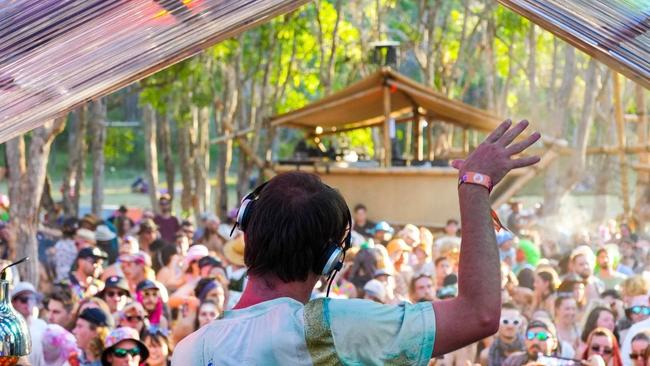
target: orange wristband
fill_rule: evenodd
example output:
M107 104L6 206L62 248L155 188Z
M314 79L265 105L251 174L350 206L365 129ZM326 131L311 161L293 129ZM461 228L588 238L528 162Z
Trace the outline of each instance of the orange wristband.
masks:
M484 174L473 172L466 172L460 177L459 182L459 186L464 183L479 185L487 188L490 193L493 187L492 182L490 177Z

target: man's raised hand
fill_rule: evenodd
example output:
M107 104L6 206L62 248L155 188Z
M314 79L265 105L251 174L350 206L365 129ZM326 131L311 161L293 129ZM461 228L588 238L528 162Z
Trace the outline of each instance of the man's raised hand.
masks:
M529 123L525 120L521 121L511 128L512 122L508 119L499 125L473 152L469 154L465 160L453 160L452 166L460 171L461 176L466 172L475 172L488 175L491 179L494 186L512 169L525 167L538 163L540 160L539 156L529 156L516 159L512 159L512 156L521 153L537 141L542 136L537 132L533 133L527 138L521 142L513 143L514 140L525 130Z

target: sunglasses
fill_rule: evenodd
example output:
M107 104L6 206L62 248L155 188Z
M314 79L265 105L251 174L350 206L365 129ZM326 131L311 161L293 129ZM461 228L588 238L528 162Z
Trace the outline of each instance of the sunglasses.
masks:
M521 322L519 319L517 319L501 318L501 323L504 325L512 325L516 326L522 323Z
M642 314L646 316L650 315L650 307L646 306L633 306L625 310L634 314Z
M28 302L32 301L32 297L18 296L13 299L23 304L27 304Z
M106 294L107 297L119 297L126 296L126 293L122 291L107 291Z
M629 355L630 359L635 360L639 358L643 358L644 356L644 354L640 353L630 353Z
M532 340L536 339L541 341L545 341L549 339L550 337L550 335L548 333L544 332L534 332L530 331L526 333L526 337L528 340Z
M612 354L613 351L611 347L596 345L592 345L591 348L592 351L597 353L601 353L607 355Z
M144 319L144 317L140 316L126 316L127 321L132 322L136 320L139 321L143 321Z
M134 357L140 355L140 351L139 347L136 347L131 349L117 348L113 350L113 354L115 357L122 358L126 357L129 354Z

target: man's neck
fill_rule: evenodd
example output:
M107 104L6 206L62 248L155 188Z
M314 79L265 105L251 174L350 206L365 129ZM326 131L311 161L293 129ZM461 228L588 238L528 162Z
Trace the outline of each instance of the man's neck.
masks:
M258 277L249 275L247 284L238 303L233 309L240 309L245 308L267 301L283 297L288 297L305 304L309 301L311 293L316 282L316 279L308 278L308 280L303 282L297 281L287 283L275 278Z
M78 270L74 272L74 275L77 280L79 283L81 285L85 287L92 281L90 278L90 276L87 276L82 272L78 269Z
M603 277L608 277L612 275L612 269L608 267L604 267L600 269L600 276Z
M507 344L512 344L514 342L516 338L514 337L508 337L501 335L499 335L499 338L502 343Z

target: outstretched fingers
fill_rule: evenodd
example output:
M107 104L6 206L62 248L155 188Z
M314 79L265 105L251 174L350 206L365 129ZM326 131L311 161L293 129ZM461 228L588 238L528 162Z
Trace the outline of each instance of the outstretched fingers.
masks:
M502 137L498 141L499 144L504 147L508 146L511 143L528 127L529 123L527 120L523 120L518 123L511 129L504 133Z
M521 158L518 159L510 160L510 164L512 170L513 169L525 167L533 165L537 163L541 160L539 156L530 156Z
M510 128L512 121L509 119L507 119L498 126L485 140L485 142L492 143L494 143L500 139L506 131Z
M532 145L537 141L538 141L542 134L535 132L523 141L516 143L511 145L506 148L506 152L510 155L512 155L520 153Z

